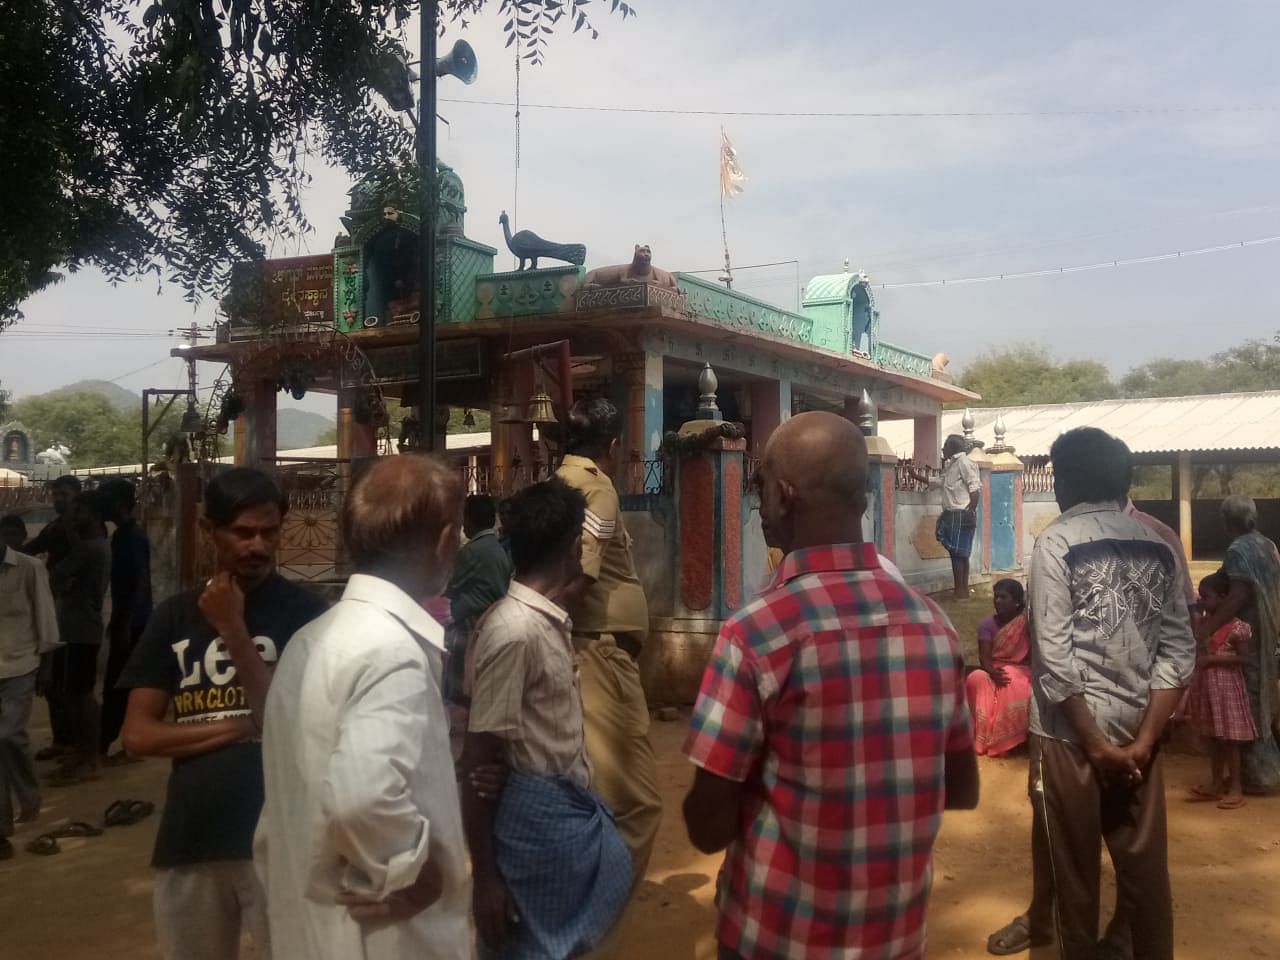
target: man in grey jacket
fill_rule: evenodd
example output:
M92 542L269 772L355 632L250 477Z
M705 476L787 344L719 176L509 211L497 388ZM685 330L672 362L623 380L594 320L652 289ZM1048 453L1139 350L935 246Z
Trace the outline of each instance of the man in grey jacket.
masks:
M1051 450L1057 500L1064 513L1039 537L1032 558L1029 587L1033 666L1032 777L1039 777L1057 910L1057 934L1063 960L1094 960L1098 955L1100 839L1106 842L1116 869L1119 900L1125 904L1133 934L1134 960L1173 960L1173 920L1168 870L1164 789L1157 747L1162 732L1193 672L1195 645L1177 565L1169 546L1147 526L1124 512L1132 471L1132 454L1122 442L1093 427L1063 433Z

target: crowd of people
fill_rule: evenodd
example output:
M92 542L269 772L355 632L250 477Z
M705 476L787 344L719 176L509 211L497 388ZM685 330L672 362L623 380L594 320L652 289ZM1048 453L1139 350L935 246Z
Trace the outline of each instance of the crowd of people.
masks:
M650 618L612 478L622 422L609 401L581 401L567 414L565 455L556 476L495 503L464 494L456 474L432 457L382 458L359 472L342 505L342 541L355 571L334 606L276 572L275 555L289 502L270 475L246 467L222 471L205 485L201 523L217 564L209 581L151 607L148 551L127 482L80 494L72 477L55 482L57 519L32 541L16 516L0 519L0 837L40 814L41 792L26 732L36 692L49 700L57 785L96 778L102 765L151 755L173 761L152 859L157 938L167 959L230 960L247 930L260 958L468 958L609 958L640 933L629 916L663 813L639 661ZM725 857L717 890L719 960L827 957L924 957L932 855L944 811L978 806L978 755L1028 750L1033 896L1028 910L989 938L988 951L1008 955L1055 941L1064 960L1171 960L1174 940L1160 748L1170 718L1187 714L1212 744L1210 777L1191 797L1235 810L1247 794L1280 787L1280 752L1273 732L1280 619L1280 558L1246 498L1228 498L1223 513L1233 537L1223 569L1193 590L1175 535L1128 500L1133 460L1122 442L1092 428L1065 432L1051 450L1060 516L1037 540L1027 582L997 581L993 615L979 626L978 664L967 668L948 617L862 540L868 468L864 438L848 419L817 411L792 417L770 437L756 479L764 537L780 558L757 596L724 623L710 656L683 749L695 772L681 811L691 845ZM975 491L955 448L942 482L952 516L938 531L955 559L956 593L966 592ZM1099 939L1101 843L1107 843L1118 879L1117 912ZM94 685L102 637L109 646L101 706Z

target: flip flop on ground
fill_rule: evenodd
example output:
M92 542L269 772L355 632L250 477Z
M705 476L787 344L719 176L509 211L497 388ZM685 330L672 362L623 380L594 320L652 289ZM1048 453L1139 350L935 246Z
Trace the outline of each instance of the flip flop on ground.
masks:
M105 831L86 822L80 821L73 821L49 830L46 835L56 839L67 838L87 838L101 836Z
M1044 946L1050 943L1050 939L1043 939L1032 940L1029 916L1022 914L988 937L987 949L990 954L1001 956L1009 956L1026 951L1036 946Z
M1207 802L1217 802L1222 799L1222 792L1200 785L1195 785L1189 789L1185 798L1186 802L1194 803Z
M55 838L49 834L42 834L26 844L25 849L30 853L43 856L48 856L60 853L61 849Z
M114 827L134 825L152 814L155 810L155 804L148 801L127 799L114 801L104 812L103 822L105 827Z
M1243 796L1229 796L1222 797L1216 805L1218 809L1227 810L1234 810L1245 806L1247 802Z

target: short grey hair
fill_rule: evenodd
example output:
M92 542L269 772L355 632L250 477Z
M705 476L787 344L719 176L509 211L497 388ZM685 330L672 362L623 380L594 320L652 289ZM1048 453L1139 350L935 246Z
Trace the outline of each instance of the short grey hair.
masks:
M1256 504L1252 497L1241 495L1231 495L1224 499L1221 509L1224 520L1246 529L1250 529L1256 526L1258 513Z

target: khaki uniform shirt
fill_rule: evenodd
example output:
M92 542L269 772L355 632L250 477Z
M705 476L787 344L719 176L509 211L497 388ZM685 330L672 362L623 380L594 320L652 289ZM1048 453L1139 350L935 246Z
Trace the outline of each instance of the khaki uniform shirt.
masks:
M583 534L582 565L584 572L594 580L575 609L571 610L575 631L590 633L638 634L642 638L648 631L648 609L643 588L636 573L630 547L631 540L622 520L619 499L610 478L590 459L574 455L566 455L557 475L585 495L586 507Z
M566 611L541 594L514 580L507 594L482 618L474 643L474 670L468 728L471 732L496 734L506 742L506 761L514 771L539 775L563 775L586 787L591 779L585 752L582 701L571 638L571 621Z

